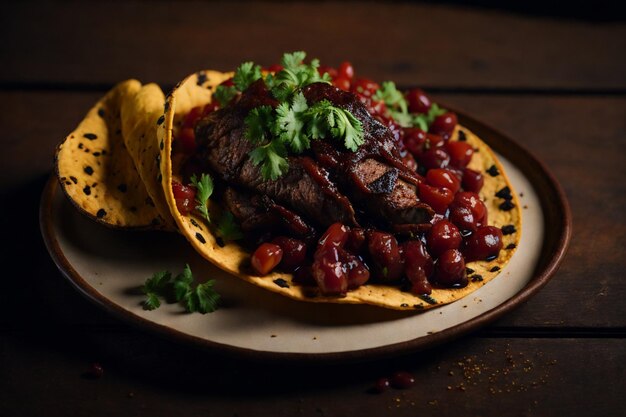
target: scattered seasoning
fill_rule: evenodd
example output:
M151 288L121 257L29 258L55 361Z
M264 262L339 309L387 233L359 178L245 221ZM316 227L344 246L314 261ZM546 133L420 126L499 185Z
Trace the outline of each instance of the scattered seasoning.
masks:
M78 146L79 149L83 149L84 147L83 143L79 143Z
M466 270L466 274L469 275L473 274L475 271L471 268L467 267Z
M483 280L483 279L482 275L478 274L476 274L470 277L470 278L472 282L482 282Z
M121 184L119 184L117 188L120 192L125 193L127 190L127 185L123 183Z
M516 244L515 243L511 243L506 246L507 251L508 250L511 250L516 248Z
M194 220L196 219L190 218L190 221L192 225L202 230L202 227Z
M202 72L199 72L195 75L197 75L197 84L198 86L202 86L207 80L207 76L206 73Z
M102 118L104 118L105 114L105 110L101 108L99 110L98 108L97 114Z
M164 105L164 113L166 113L169 109L170 104L169 101L166 101Z
M458 140L461 141L466 141L467 139L465 132L463 130L459 130L458 133Z
M159 146L161 151L162 150L164 149L164 142L165 141L161 140Z
M419 296L417 297L431 305L437 304L437 301L429 295L425 294L421 295L417 295Z
M225 244L224 240L220 237L216 237L216 242L218 246L223 247L225 246Z
M107 212L103 209L102 208L98 210L96 216L100 219L106 216Z
M86 195L90 195L91 193L91 187L87 185L83 189L84 194Z
M87 166L84 168L84 172L88 175L92 175L94 171L92 167L91 166Z
M410 306L406 303L402 303L400 306L404 308L408 308Z
M161 115L157 121L157 125L159 125L163 124L163 123L165 119L165 115Z
M505 200L504 202L499 205L500 210L505 211L509 211L515 207L515 203L514 205L510 200Z
M498 176L499 174L499 172L496 166L494 165L491 166L491 167L487 169L487 173L488 173L493 177Z
M93 152L93 154L92 152L93 156L97 157L101 155L101 153L99 152Z
M506 225L501 228L503 235L508 235L512 234L516 232L516 229L514 225Z
M495 194L495 196L503 199L508 200L512 199L511 191L509 187L507 186L504 187Z
M282 288L288 288L290 287L286 280L282 279L283 278L279 278L272 281L278 286Z
M489 272L496 272L500 270L500 267L499 266L495 266L489 270L491 271Z
M82 136L85 138L89 140L93 140L97 139L97 135L92 133L86 133Z
M75 184L77 184L77 182L78 182L76 177L72 176L69 177L71 181Z
M206 241L202 234L198 233L196 233L195 237L197 237L195 238L201 242L201 243L205 244L206 242Z

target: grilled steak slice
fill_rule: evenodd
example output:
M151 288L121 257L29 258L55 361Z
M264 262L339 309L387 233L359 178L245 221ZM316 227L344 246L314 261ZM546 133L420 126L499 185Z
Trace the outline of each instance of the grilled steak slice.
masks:
M196 128L196 136L201 147L201 158L207 161L212 171L216 173L226 182L244 189L261 193L319 225L327 226L335 222L339 222L350 225L357 225L354 210L349 200L337 190L335 186L328 178L328 173L309 157L288 157L289 169L287 173L276 180L264 180L258 167L253 164L248 154L255 146L245 138L245 117L250 108L250 103L271 102L271 99L260 99L249 95L269 95L268 90L258 87L258 81L251 86L233 106L216 112L199 122Z
M371 116L364 106L354 95L326 84L318 83L306 87L303 92L309 104L324 100L328 100L334 105L348 110L362 123L365 143L355 152L350 152L327 141L314 141L312 145L313 152L320 164L330 171L332 177L348 195L353 203L364 210L369 215L377 219L381 219L396 231L401 232L419 231L429 227L429 222L435 212L418 198L417 187L422 179L402 163L394 136L388 129Z
M422 178L402 163L396 142L389 129L373 118L356 96L324 83L311 84L302 90L310 105L321 100L326 100L351 112L362 124L365 142L356 152L347 151L342 143L331 140L313 141L310 154L316 159L306 155L288 157L289 171L276 180L263 180L258 167L253 164L248 154L256 147L245 138L245 118L251 109L260 105L277 106L262 80L258 80L231 105L211 114L198 123L195 134L200 148L200 156L223 181L241 190L267 196L279 206L302 219L306 219L316 225L325 226L338 222L353 226L358 225L353 204L366 214L366 218L374 218L373 223L382 223L397 231L416 231L428 226L433 213L429 206L419 201L416 189Z
M288 209L276 203L268 197L239 191L231 187L227 187L222 197L226 209L230 211L240 224L241 228L244 232L256 232L261 233L269 231L277 232L277 229L284 229L291 235L307 240L313 238L316 234L315 229L306 223L299 215Z

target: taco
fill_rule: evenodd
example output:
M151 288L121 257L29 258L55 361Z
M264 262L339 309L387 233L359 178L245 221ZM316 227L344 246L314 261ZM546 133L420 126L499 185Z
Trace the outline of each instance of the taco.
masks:
M497 276L510 259L520 239L521 215L515 193L497 157L481 139L456 122L456 116L431 102L420 89L401 94L390 81L380 85L370 80L354 78L351 66L345 62L338 70L320 66L316 60L304 64L305 53L284 54L281 64L264 70L252 63L243 63L234 74L203 70L184 79L166 98L164 122L158 129L163 192L179 230L202 256L222 269L253 284L300 301L366 304L401 310L424 309L448 303L468 295Z
M153 84L142 86L138 80L127 80L117 85L100 100L94 106L76 128L58 145L55 156L55 169L62 189L75 206L84 214L102 224L115 228L153 230L174 230L174 222L162 192L159 160L160 156L156 136L157 124L161 116L165 98L159 87Z

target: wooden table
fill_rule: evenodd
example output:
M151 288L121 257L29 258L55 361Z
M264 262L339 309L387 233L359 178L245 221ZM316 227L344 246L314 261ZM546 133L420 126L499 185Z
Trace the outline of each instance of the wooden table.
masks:
M626 186L626 26L620 22L603 24L518 15L486 10L397 3L386 5L330 2L218 4L135 1L87 4L73 3L4 6L0 24L0 119L3 130L0 157L4 273L0 293L0 416L82 415L221 416L273 415L332 416L356 415L519 415L606 416L624 413L623 397L626 392L626 256ZM39 234L38 205L42 188L51 171L54 145L76 125L88 108L114 83L132 77L167 87L199 68L231 69L245 57L268 65L285 51L302 49L332 65L348 58L359 72L377 80L392 79L401 85L420 85L439 99L499 129L527 147L548 165L565 189L573 211L574 230L568 256L550 283L525 305L478 332L434 349L389 360L358 364L306 366L252 363L173 343L119 322L81 297L62 276L48 256ZM412 372L418 381L413 388L373 395L366 392L376 379L400 369ZM92 362L101 362L105 374L97 380L84 377Z

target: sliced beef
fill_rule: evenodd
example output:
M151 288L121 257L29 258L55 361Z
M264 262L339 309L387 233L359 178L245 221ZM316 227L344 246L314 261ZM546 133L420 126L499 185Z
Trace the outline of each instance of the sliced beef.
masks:
M284 209L283 217L289 217L290 212L303 222L325 227L337 221L354 227L359 224L355 214L355 206L362 217L371 217L397 231L406 232L420 230L427 226L433 212L429 206L419 201L417 188L422 178L403 164L394 138L389 129L372 117L361 102L352 94L323 83L315 83L302 90L310 105L323 99L349 111L362 123L365 142L355 153L347 150L343 144L331 140L313 141L311 151L306 155L288 157L289 171L274 181L262 179L259 168L253 164L248 154L256 147L245 138L245 117L251 109L260 105L276 106L276 102L261 81L257 81L237 99L233 105L209 115L196 126L196 136L200 149L200 156L224 182L249 193L267 196L279 209L274 208L275 213ZM254 224L260 219L251 215L247 223ZM245 212L240 210L241 218L248 217ZM263 208L268 211L266 202Z
M350 225L357 225L354 210L349 200L338 191L335 186L328 178L328 173L313 160L306 157L288 157L289 168L287 173L276 180L263 180L259 167L254 165L247 154L256 147L245 138L245 117L249 109L250 102L269 102L270 100L250 99L250 88L234 106L217 112L202 120L196 127L196 136L201 147L201 158L207 161L212 171L219 175L221 179L230 184L269 196L278 203L291 209L321 226L327 226L335 222L340 222ZM268 92L254 88L254 94L269 94Z
M269 231L278 232L278 229L286 230L291 235L307 240L313 238L316 233L315 229L307 223L301 216L285 207L275 203L273 200L266 196L239 191L229 186L223 194L222 200L226 209L230 211L237 220L244 232L252 232L261 233Z
M309 104L322 100L328 100L334 105L348 110L362 123L365 143L355 152L351 152L340 146L333 145L328 141L314 141L312 148L317 160L330 171L332 177L348 195L352 202L364 210L368 216L373 216L399 232L414 232L429 227L428 223L434 213L428 205L420 201L417 192L419 183L422 179L402 162L393 134L384 126L370 115L364 106L354 95L326 84L311 84L303 90Z

